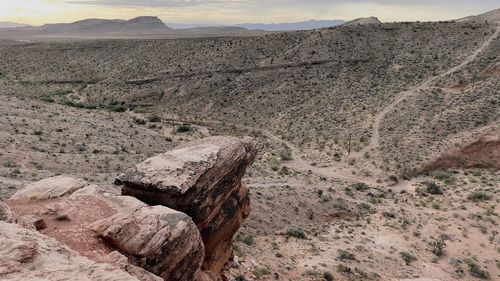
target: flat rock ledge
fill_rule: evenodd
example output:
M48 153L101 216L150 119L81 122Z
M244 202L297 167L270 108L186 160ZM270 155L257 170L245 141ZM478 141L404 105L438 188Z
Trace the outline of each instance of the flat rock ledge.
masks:
M17 192L6 203L0 202L0 244L10 246L0 250L0 280L31 280L37 276L43 276L42 280L74 280L207 281L220 280L221 271L233 255L232 238L250 212L249 190L241 180L247 168L254 160L258 151L258 144L250 138L214 137L194 142L151 158L129 169L115 180L122 188L122 196L112 194L83 180L66 176L53 177L30 184Z

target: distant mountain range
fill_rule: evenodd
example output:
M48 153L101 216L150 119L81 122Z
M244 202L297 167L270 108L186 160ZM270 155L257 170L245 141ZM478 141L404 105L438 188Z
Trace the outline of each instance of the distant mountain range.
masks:
M231 26L199 24L192 24L164 23L158 17L150 16L142 16L130 20L88 19L70 23L47 24L37 27L11 22L0 22L0 37L17 39L32 38L86 37L95 38L167 38L202 37L247 36L257 36L270 32L304 30L333 27L341 25L351 26L382 23L375 17L359 18L348 22L341 20L312 20L300 22L282 23L248 23ZM488 21L493 22L500 21L500 8L489 12L456 20L457 21Z
M238 27L250 30L278 31L310 30L314 29L332 27L340 25L346 22L342 20L310 20L308 21L295 22L285 23L272 23L268 24L264 23L249 23L230 25L232 27ZM167 22L166 25L174 29L206 28L211 27L223 27L224 25L195 24L170 23Z
M28 25L17 23L4 21L0 21L0 28L13 28L24 27L28 26Z
M378 24L382 22L376 17L367 17L365 18L358 18L348 22L347 22L342 25L349 26L363 25L370 24Z

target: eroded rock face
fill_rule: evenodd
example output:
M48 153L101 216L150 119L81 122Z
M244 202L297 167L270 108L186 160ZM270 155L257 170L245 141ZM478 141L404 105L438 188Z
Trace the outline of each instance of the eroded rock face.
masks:
M68 281L78 280L85 281L137 281L139 280L117 267L104 263L97 263L84 257L57 241L37 232L37 231L25 228L19 225L0 221L0 279L7 281L38 280L43 281L49 280Z
M240 139L232 137L214 137L201 140L167 152L149 159L129 169L117 178L116 184L122 185L122 194L133 196L149 204L155 205L160 204L185 213L191 217L198 227L205 246L205 258L202 268L218 274L232 254L232 237L250 212L250 203L248 193L248 189L241 181L246 169L253 161L257 155L258 147L257 143L250 138Z
M147 206L139 209L129 215L118 214L106 219L96 222L93 227L95 231L107 241L123 252L135 258L137 265L167 280L175 281L186 280L193 280L203 261L204 248L197 227L186 214L161 206Z
M138 199L127 196L117 196L103 192L97 186L89 185L72 192L58 192L61 197L50 196L41 201L38 197L34 199L30 194L42 194L47 190L45 185L36 183L29 185L30 192L7 201L8 205L13 208L11 212L6 208L5 214L12 213L18 216L20 221L23 225L30 224L33 230L40 219L46 224L39 228L40 232L64 244L81 255L99 263L106 263L123 270L141 281L156 281L160 280L185 281L194 280L195 273L200 269L204 251L199 232L190 218L184 214L162 206L150 207ZM97 230L104 239L99 238L92 226L100 226ZM126 255L120 256L117 249ZM61 191L65 185L59 184Z

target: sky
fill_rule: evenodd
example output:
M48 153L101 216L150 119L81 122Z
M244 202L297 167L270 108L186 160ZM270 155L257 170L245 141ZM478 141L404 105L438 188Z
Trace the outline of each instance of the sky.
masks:
M0 21L10 21L33 25L41 25L45 23L70 22L90 18L127 19L147 15L160 17L164 22L183 23L230 24L256 22L269 23L302 21L312 19L342 19L347 20L360 17L377 16L380 20L388 22L395 21L431 21L453 19L485 12L493 9L500 8L500 0L0 0Z

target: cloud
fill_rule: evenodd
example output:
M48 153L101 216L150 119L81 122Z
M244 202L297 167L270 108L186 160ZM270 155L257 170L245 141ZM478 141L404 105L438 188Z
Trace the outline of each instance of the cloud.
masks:
M97 5L106 6L112 6L135 7L165 8L172 7L186 7L199 6L221 4L225 5L240 4L246 4L251 1L245 0L70 0L66 3L77 4Z

